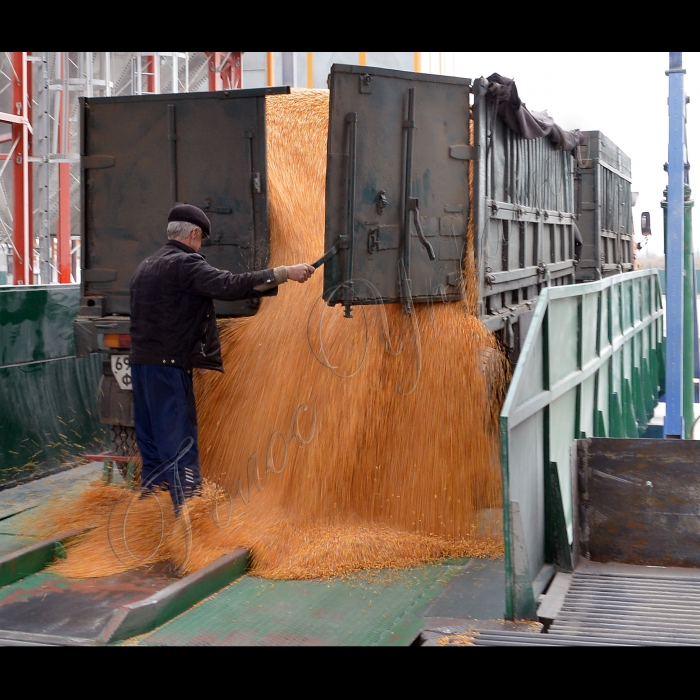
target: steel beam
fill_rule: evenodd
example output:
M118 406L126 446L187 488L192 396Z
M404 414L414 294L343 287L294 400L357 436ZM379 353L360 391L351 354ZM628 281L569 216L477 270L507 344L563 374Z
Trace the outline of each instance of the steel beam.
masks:
M225 52L206 52L208 59L208 87L209 91L216 91L222 89L222 85L221 74L219 70L224 53Z
M146 56L146 63L145 70L147 77L147 93L158 93L161 91L157 88L156 73L159 68L156 59L156 55Z
M71 213L70 178L70 162L59 162L58 167L58 212L57 233L58 283L71 283L71 257L70 253ZM59 153L66 155L70 150L70 135L69 112L68 56L66 52L61 52L61 75L63 86L60 97L59 122Z
M41 60L38 64L36 131L34 135L34 154L36 158L35 183L39 200L37 209L38 221L39 253L41 284L47 284L52 282L52 254L49 213L50 199L50 165L49 160L50 116L48 52L41 52Z
M684 232L683 228L684 208L684 138L685 98L681 52L671 52L669 56L669 69L666 73L669 79L668 215L666 258L666 326L667 330L666 347L666 412L664 435L668 438L684 438L683 399L683 304Z
M242 52L205 52L208 59L209 66L208 75L208 86L210 91L237 89L242 88Z
M226 59L222 63L220 70L223 85L223 89L240 89L242 86L242 52L229 52Z
M28 125L31 121L30 112L30 105L27 94L29 76L27 66L27 52L11 52L12 80L11 98L15 116L23 120L12 120L12 140L18 142L12 163L14 196L13 227L13 239L15 248L13 274L15 284L32 284L32 267L33 247L31 243L31 212L30 199L31 195L29 158L31 143Z
M297 86L297 58L295 52L281 52L282 60L282 84L294 87Z

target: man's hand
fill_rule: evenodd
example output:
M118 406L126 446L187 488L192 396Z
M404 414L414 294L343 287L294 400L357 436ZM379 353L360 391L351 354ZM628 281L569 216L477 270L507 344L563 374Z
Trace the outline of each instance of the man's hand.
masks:
M307 281L316 270L309 264L302 263L294 266L286 266L288 280L292 280L301 283Z

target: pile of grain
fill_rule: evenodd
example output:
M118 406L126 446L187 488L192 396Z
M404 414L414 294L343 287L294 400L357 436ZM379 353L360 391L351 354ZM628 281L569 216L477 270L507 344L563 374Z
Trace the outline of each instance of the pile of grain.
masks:
M322 270L306 284L286 283L276 298L264 300L256 316L220 324L226 374L199 372L196 377L202 471L207 483L203 496L192 499L183 520L174 520L167 493L142 500L125 497L122 488L95 486L75 506L46 508L36 527L45 532L85 523L95 527L69 548L69 557L57 567L68 576L105 575L150 560L171 559L190 572L237 546L251 547L255 573L272 578L304 578L340 574L367 567L403 566L448 556L493 556L503 552L494 510L501 506L497 419L504 381L504 364L491 335L471 313L475 307L475 281L469 252L465 266L465 302L417 306L411 319L397 306L355 308L353 319L345 319L341 308L315 304L322 291ZM315 260L323 253L328 91L296 89L290 96L267 97L268 175L272 266ZM320 364L320 343L334 371ZM490 371L484 372L485 350L490 358ZM382 325L391 345L382 341Z

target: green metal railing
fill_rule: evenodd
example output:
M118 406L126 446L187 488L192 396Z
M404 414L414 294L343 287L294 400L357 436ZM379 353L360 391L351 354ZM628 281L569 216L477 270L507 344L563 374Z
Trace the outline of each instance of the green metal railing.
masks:
M639 270L593 282L545 289L540 295L500 417L506 577L506 618L511 619L535 618L536 599L556 569L571 570L576 552L571 552L578 521L573 505L577 480L573 477L571 446L576 439L588 437L641 437L664 386L664 345L661 291L656 270Z

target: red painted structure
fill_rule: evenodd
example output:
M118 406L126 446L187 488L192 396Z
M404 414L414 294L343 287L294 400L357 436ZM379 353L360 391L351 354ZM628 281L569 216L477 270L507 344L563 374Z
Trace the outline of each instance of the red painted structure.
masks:
M10 56L12 112L0 114L0 122L10 123L12 127L11 137L12 147L5 159L12 158L12 163L7 166L12 168L14 197L13 226L13 275L15 284L31 284L33 280L32 268L33 246L31 238L32 230L32 191L31 166L28 159L31 149L31 105L31 71L28 65L27 52L11 52Z
M0 122L11 124L12 133L0 136L0 142L11 142L10 154L0 154L0 168L8 158L7 168L11 169L13 182L13 213L12 232L14 285L34 283L33 264L34 251L33 202L33 169L28 156L33 155L32 142L32 85L31 52L10 52L12 110L6 113L0 112ZM58 162L58 218L56 231L58 283L71 283L71 178L70 161ZM209 66L208 85L210 91L236 89L242 87L242 52L207 52ZM69 64L67 51L58 54L62 87L60 91L60 107L58 113L58 156L67 157L70 153L70 140L68 103L69 93ZM147 92L155 94L157 85L155 55L146 57Z
M235 89L241 88L242 80L242 52L205 52L209 59L209 91Z

